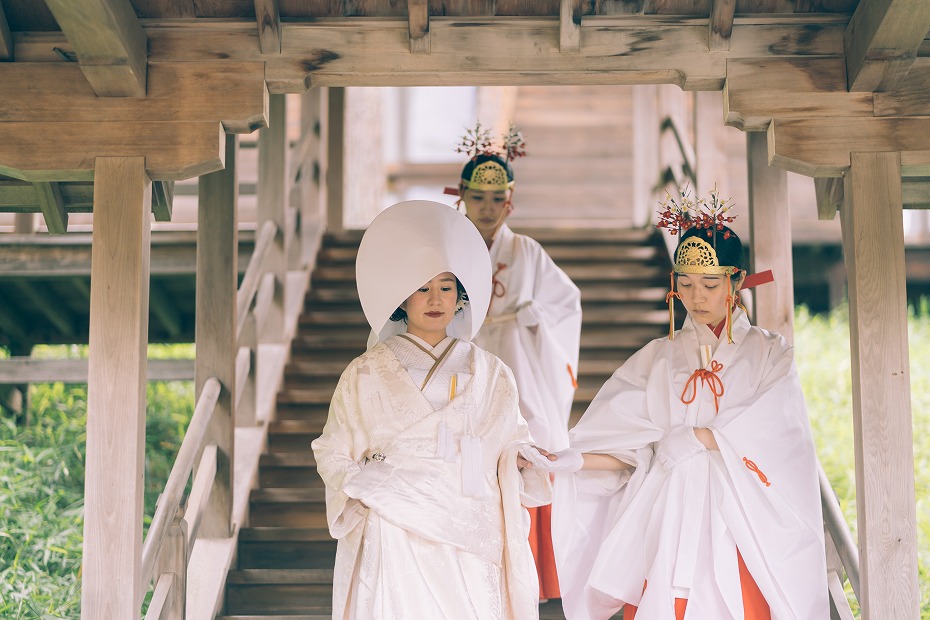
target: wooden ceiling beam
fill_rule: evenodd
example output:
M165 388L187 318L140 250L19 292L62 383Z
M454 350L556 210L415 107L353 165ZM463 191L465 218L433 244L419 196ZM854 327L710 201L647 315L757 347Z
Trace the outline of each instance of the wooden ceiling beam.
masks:
M710 50L719 51L724 51L729 50L735 15L736 4L736 0L711 0L712 5L709 22L709 28L708 45Z
M171 221L173 207L174 185L174 181L154 181L152 185L152 210L155 221L162 222L166 222Z
M97 95L103 97L146 97L147 47L147 37L129 0L45 0L66 38L71 42L85 76Z
M857 119L832 117L813 119L773 119L768 129L769 164L810 177L842 177L850 166L850 152L901 152L901 176L930 176L930 118L869 118Z
M582 19L581 10L581 4L580 0L561 0L560 5L559 40L559 47L561 52L576 52L580 51L581 41L581 23Z
M410 53L417 54L426 54L430 53L430 28L429 5L428 0L407 0L407 5L409 48Z
M99 98L86 82L79 67L69 63L0 63L0 118L0 122L83 121L89 122L188 121L200 122L205 121L222 122L225 130L232 133L248 133L267 125L268 93L264 83L264 62L188 63L153 63L149 65L148 96L143 99Z
M846 74L843 58L830 58L812 59L794 58L789 59L736 59L727 61L727 76L724 88L724 111L725 123L745 131L761 131L766 129L773 118L814 118L820 116L873 117L873 93L848 93L845 86Z
M281 54L281 20L278 0L254 0L254 4L259 36L259 48L262 54Z
M925 0L868 0L859 3L847 28L844 38L848 89L853 92L877 91L890 92L895 91L907 74L930 28L930 4Z
M11 31L3 9L2 3L0 3L0 61L12 61L14 58L14 43Z
M61 191L57 182L35 182L33 187L40 210L44 217L47 229L49 234L63 234L67 231L68 217Z
M882 92L874 94L874 116L930 116L930 57L921 57L916 59L902 82L894 92L886 93Z
M94 181L94 157L117 156L145 156L146 173L154 180L183 180L224 168L226 135L219 122L83 122L14 122L0 123L0 174L27 181Z

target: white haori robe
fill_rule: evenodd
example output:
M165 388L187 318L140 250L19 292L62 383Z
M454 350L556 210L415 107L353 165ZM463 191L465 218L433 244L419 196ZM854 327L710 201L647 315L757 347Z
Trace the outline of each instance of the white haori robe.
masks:
M521 619L538 617L538 583L528 542L529 518L521 503L530 507L545 504L551 499L548 475L535 469L518 470L515 462L518 445L529 440L528 428L519 413L516 390L510 370L497 358L467 342L447 339L427 354L412 341L429 350L429 345L414 337L393 336L354 360L339 379L323 434L312 443L319 472L326 485L327 516L331 535L338 540L334 580L333 617L366 619ZM480 458L470 470L459 443L470 436L480 438ZM478 496L464 493L463 468L477 474ZM453 443L446 455L438 455L440 423L448 429ZM420 390L435 361L451 342L453 347ZM452 375L457 381L454 399L449 400Z
M494 274L491 306L484 324L474 340L475 344L497 356L512 369L518 386L521 412L527 421L535 445L551 451L557 451L568 447L568 422L575 390L573 379L577 379L581 324L580 290L553 261L538 242L524 235L516 234L504 223L500 228L490 248L491 266Z
M556 474L553 525L554 544L566 615L571 620L609 617L626 603L638 605L637 620L675 620L674 598L688 598L685 619L743 619L737 549L771 609L773 620L829 618L822 519L816 456L792 347L779 335L751 326L742 311L733 317L733 344L688 317L673 341L662 337L646 345L612 375L571 433L571 445L583 452L608 454L635 466L634 471ZM712 429L720 451L708 451L694 436L692 426ZM714 369L719 385L709 375L689 381L696 368ZM718 413L714 405L722 384Z

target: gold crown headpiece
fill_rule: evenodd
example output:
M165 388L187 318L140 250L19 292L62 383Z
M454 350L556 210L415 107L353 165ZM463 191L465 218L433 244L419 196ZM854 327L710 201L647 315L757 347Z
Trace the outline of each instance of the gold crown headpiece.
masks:
M471 172L470 176L461 178L461 184L467 189L483 191L501 191L513 188L512 173L508 173L508 164L515 159L526 155L526 144L520 131L511 123L507 134L502 136L502 141L499 146L492 140L490 130L483 129L479 121L473 129L469 128L455 152L467 154L471 161L482 155L496 157L504 161L505 166L494 160L485 161L475 167Z
M708 201L702 198L695 200L691 198L690 188L686 186L678 192L679 196L675 197L667 193L660 212L657 228L667 228L672 235L680 235L692 228L705 230L708 241L700 233L680 242L675 252L675 262L670 278L670 291L667 295L670 321L669 338L674 339L674 298L681 298L675 287L675 273L726 276L729 290L731 277L742 271L734 266L720 265L716 249L716 243L718 230L724 239L730 238L732 232L725 226L734 221L736 216L725 215L732 207L732 199L721 199L716 187L710 192ZM728 340L732 343L732 330L731 312L734 302L739 303L732 294L727 296L727 326Z

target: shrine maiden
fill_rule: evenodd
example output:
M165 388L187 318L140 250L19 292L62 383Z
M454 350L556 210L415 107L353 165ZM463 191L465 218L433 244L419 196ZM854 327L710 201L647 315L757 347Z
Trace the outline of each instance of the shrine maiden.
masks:
M378 342L352 362L340 378L322 436L311 444L326 488L327 514L331 535L338 540L334 582L333 617L366 619L521 619L538 617L538 584L527 538L529 522L523 505L534 506L550 502L549 475L542 471L518 467L518 451L530 437L520 413L512 372L498 359L469 342L482 323L489 302L491 275L487 251L478 233L462 214L442 204L415 200L390 207L376 218L363 237L356 264L361 304Z
M514 233L505 222L513 209L514 174L511 160L524 154L522 138L513 127L497 153L487 137L466 138L461 149L471 156L461 172L458 191L468 217L475 225L488 248L493 276L491 304L485 322L475 339L475 344L499 357L512 369L518 387L521 412L527 421L534 443L547 450L556 451L568 447L568 422L577 381L581 320L580 291L563 270L558 267L537 241L525 235ZM541 583L541 599L560 597L549 531L551 515L549 505L530 511L534 522L531 540ZM469 135L478 136L482 133L479 126Z
M780 335L752 326L736 302L744 276L741 241L715 218L709 229L692 227L681 238L675 256L672 297L679 296L688 313L681 330L649 343L621 366L605 384L571 434L571 447L549 464L556 472L553 533L566 614L569 620L608 618L623 607L625 620L785 619L803 620L829 618L823 534L816 457L792 348ZM546 460L527 455L545 468Z

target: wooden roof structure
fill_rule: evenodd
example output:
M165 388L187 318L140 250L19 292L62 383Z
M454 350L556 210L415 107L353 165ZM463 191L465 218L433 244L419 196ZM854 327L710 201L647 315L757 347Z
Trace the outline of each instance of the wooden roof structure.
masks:
M141 503L124 500L140 493L145 371L149 293L149 212L162 220L171 218L171 182L201 176L201 217L197 238L198 391L217 409L198 431L213 457L214 488L200 534L220 538L232 532L232 468L238 359L234 344L241 330L236 292L235 215L228 212L236 191L224 174L234 168L236 134L275 130L275 95L331 89L330 105L344 86L595 84L674 84L687 91L724 91L720 120L752 134L771 171L791 171L821 179L823 218L841 217L849 284L863 618L916 618L918 613L915 512L901 209L904 184L925 183L930 174L930 6L923 0L180 0L0 0L0 209L42 213L50 232L66 232L69 212L94 209L94 257L90 282L90 346L83 618L136 617L156 559L141 544ZM157 516L158 531L176 544L186 536L178 522ZM759 209L760 226L782 230L783 209ZM285 226L283 211L272 211L271 248ZM331 111L323 121L337 134L344 119ZM266 195L259 210L282 201L279 188ZM186 553L158 554L158 567ZM269 296L280 306L280 277ZM784 246L766 248L784 259ZM283 170L283 151L272 166Z

